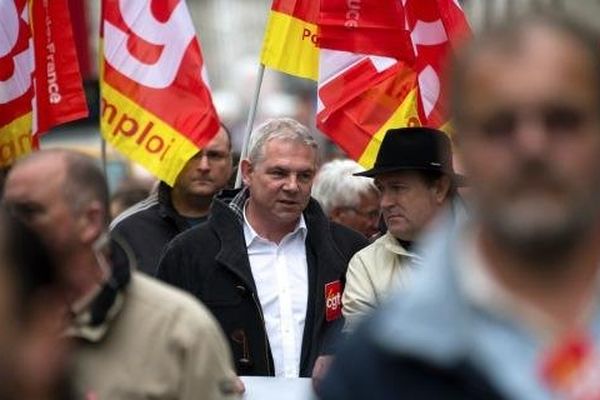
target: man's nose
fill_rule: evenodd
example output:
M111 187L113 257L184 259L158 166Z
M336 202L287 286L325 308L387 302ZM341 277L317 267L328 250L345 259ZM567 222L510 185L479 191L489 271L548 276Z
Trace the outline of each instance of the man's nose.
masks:
M198 165L198 169L201 170L206 170L210 169L210 165L208 157L206 154L202 154L201 153L200 158Z
M536 158L543 157L548 151L548 147L550 138L550 134L540 119L530 116L527 118L523 118L521 122L516 129L514 133L514 150L523 156L530 158Z
M289 174L289 175L285 182L284 189L288 191L294 191L294 192L299 190L299 184L297 175L292 173L293 174Z
M368 226L368 229L374 231L374 232L378 231L379 227L379 216L376 218L370 218Z
M387 208L388 208L394 205L396 200L387 191L382 191L380 199L380 205L382 209Z

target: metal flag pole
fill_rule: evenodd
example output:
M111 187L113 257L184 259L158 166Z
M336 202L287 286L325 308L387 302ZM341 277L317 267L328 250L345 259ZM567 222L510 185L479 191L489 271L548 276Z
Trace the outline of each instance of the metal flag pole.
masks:
M265 67L263 63L259 63L256 85L253 100L249 112L246 128L244 134L244 138L239 161L238 166L235 184L235 188L239 188L242 186L241 161L247 157L248 147L256 114L260 91L264 75Z
M105 178L108 182L107 159L107 147L106 142L102 136L101 139L101 156L102 168Z

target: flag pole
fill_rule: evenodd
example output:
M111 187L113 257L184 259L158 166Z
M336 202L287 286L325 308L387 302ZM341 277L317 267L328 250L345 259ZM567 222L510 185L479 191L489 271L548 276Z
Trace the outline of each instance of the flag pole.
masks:
M104 174L106 180L108 185L108 181L107 160L107 147L106 142L102 136L101 139L101 156L102 170Z
M238 167L235 184L235 188L239 188L242 186L241 165L241 161L247 157L248 146L256 114L260 91L264 75L265 67L264 63L259 63L256 85L253 98L249 112L244 137L243 143L240 155L240 162L238 163Z

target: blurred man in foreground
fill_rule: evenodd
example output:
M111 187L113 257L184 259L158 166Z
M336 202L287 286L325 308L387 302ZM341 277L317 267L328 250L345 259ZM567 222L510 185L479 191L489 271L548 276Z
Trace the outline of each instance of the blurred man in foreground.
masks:
M66 284L65 294L70 318L65 334L74 341L77 395L87 399L170 398L185 399L209 398L214 399L229 398L237 389L229 350L213 317L194 298L130 269L133 262L130 250L117 237L110 241L107 234L109 217L107 188L102 174L92 158L65 150L47 150L34 153L16 163L10 172L5 185L4 202L45 240Z
M72 398L67 378L67 344L60 336L60 327L59 323L63 313L60 278L57 269L40 238L18 219L12 216L3 206L0 211L0 400L34 399L39 400L67 400Z
M164 182L160 182L158 191L120 215L111 224L111 229L126 241L134 252L138 269L154 277L161 254L166 244L178 234L191 227L199 224L208 218L213 197L226 187L232 173L232 159L230 135L223 124L216 136L185 165L172 188Z
M323 399L383 399L400 395L407 398L496 399L598 399L600 383L596 376L600 368L600 191L600 36L580 21L570 21L538 14L485 33L459 55L453 69L453 102L457 141L470 182L475 211L473 223L454 232L442 227L429 238L423 268L411 289L396 298L365 326L338 357L325 384Z
M345 160L333 160L322 165L315 178L312 190L312 195L319 203L330 220L346 226L362 233L365 237L370 238L380 231L378 224L380 215L379 206L379 193L371 179L351 175L365 170L355 161L347 159Z

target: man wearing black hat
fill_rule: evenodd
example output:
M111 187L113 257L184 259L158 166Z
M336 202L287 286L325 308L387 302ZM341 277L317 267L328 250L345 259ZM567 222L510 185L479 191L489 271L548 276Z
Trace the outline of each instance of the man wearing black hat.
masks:
M450 141L444 133L434 129L422 127L409 127L388 130L381 145L374 167L356 175L374 178L375 184L381 192L380 204L383 218L388 229L384 235L367 247L355 254L349 264L342 301L347 330L351 330L362 316L377 306L395 286L404 286L410 281L410 267L419 261L419 256L413 252L413 242L434 217L456 193L457 176L452 170L452 153Z

